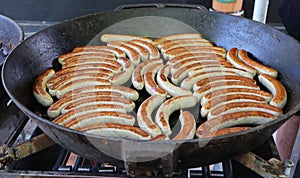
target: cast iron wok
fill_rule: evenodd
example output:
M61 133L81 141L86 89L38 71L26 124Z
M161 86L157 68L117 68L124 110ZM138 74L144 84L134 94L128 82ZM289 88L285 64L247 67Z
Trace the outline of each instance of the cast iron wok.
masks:
M140 8L134 9L121 10L104 13L94 14L65 21L42 31L22 42L9 56L3 67L2 75L5 88L9 95L19 108L35 121L42 130L52 139L61 146L82 156L100 162L108 162L112 164L122 166L129 162L144 162L160 157L165 158L162 167L168 166L168 159L176 163L179 168L194 167L217 162L221 160L230 158L234 155L247 152L267 140L277 128L291 117L300 107L300 45L296 40L266 25L251 21L247 19L201 10L185 8ZM152 141L148 142L127 140L116 138L108 138L86 134L57 125L53 123L43 116L46 111L35 100L32 93L32 85L35 77L48 68L52 66L52 61L60 55L72 50L76 46L81 46L99 43L99 34L110 32L115 33L139 35L153 37L176 33L185 33L198 31L206 38L227 49L234 47L246 49L255 57L265 64L280 71L279 79L286 87L288 91L288 104L284 110L285 114L270 123L256 127L244 132L208 139L196 139L185 141Z

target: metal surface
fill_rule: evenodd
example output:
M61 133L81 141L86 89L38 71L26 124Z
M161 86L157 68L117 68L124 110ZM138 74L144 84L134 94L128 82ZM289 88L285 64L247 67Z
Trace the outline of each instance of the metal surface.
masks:
M135 9L123 10L86 16L64 22L46 29L34 35L26 40L13 51L4 65L2 75L6 90L17 106L36 122L39 126L50 138L63 147L86 158L101 162L108 162L114 165L122 167L130 166L140 159L159 156L165 152L165 157L152 161L163 163L159 169L166 170L165 175L171 174L174 168L182 169L215 163L225 159L228 159L237 154L245 153L268 139L274 131L300 108L300 94L298 90L300 86L300 59L299 55L300 47L299 43L290 37L268 26L245 19L217 13L193 9L175 8L141 8ZM78 46L99 43L99 35L108 31L112 33L126 33L130 34L155 37L175 33L184 33L197 31L216 44L227 49L234 47L247 49L252 55L267 65L271 66L280 71L280 79L289 90L288 104L284 110L285 114L276 120L264 125L256 127L245 132L215 138L211 140L207 139L197 139L186 141L160 141L144 142L109 138L86 134L54 124L45 116L45 110L34 99L31 88L34 78L47 68L52 67L52 60ZM113 149L118 150L123 159L116 159L113 155L105 154L105 149ZM154 17L156 23L141 20L140 17ZM142 167L148 163L139 161L138 166ZM110 27L118 22L119 28ZM169 150L175 148L173 152Z
M24 38L24 33L20 26L13 20L8 17L5 16L0 14L0 64L2 64L8 55Z
M274 158L271 159L267 161L260 157L250 152L246 153L248 154L238 155L240 156L235 156L234 159L235 160L248 168L252 170L263 177L267 178L288 177L290 176L290 171L294 164L291 160L288 160L284 162L282 162Z
M55 145L55 141L54 143L47 135L43 134L42 134L38 136L33 138L34 139L29 140L18 145L13 147L7 147L6 145L0 146L0 168L12 163L12 162L17 161L35 153L36 153L50 147L51 146Z

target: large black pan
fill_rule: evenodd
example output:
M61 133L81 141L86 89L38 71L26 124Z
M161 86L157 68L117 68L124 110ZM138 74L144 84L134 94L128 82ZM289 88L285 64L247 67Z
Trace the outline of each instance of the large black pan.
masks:
M162 157L152 165L160 164L165 173L170 173L176 165L180 168L199 166L210 163L214 163L240 153L244 153L267 140L277 128L296 112L300 107L300 45L296 40L268 26L242 18L211 12L201 9L179 8L137 8L90 15L66 21L42 31L26 40L13 51L3 66L3 82L9 95L19 108L32 118L47 135L57 143L63 147L87 158L102 162L109 162L116 165L123 165L128 167L141 164L136 162L142 162ZM228 49L232 47L244 48L251 52L256 58L280 71L280 79L288 89L288 104L284 110L285 114L273 122L257 127L245 132L210 139L197 139L186 141L154 141L148 142L124 140L116 138L105 138L93 135L87 135L80 132L62 127L53 123L40 115L45 113L45 109L39 106L32 95L32 86L34 78L46 69L52 66L53 59L77 46L99 43L99 34L107 32L129 34L156 37L168 34L191 32L197 31L215 43Z

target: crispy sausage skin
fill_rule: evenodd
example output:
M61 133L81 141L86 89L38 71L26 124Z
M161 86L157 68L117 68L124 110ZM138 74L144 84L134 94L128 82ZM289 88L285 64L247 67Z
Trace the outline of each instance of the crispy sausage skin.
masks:
M53 99L47 91L46 86L47 82L54 76L55 72L53 69L47 69L35 79L33 86L33 93L38 102L42 105L46 107L51 106L49 105L53 104Z

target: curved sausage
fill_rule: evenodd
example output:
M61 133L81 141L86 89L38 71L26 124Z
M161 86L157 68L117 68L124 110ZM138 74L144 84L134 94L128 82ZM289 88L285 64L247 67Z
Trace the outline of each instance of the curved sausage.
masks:
M221 136L235 133L240 132L242 132L248 130L253 127L228 127L230 128L226 128L211 132L205 132L204 134L200 133L202 134L197 134L199 138L209 138Z
M86 98L81 98L72 102L69 102L66 106L62 108L61 112L62 114L67 112L71 110L75 110L81 107L86 106L94 105L107 104L114 104L119 105L124 107L124 108L127 112L131 112L135 107L135 103L131 100L129 99L116 97L110 96L96 96L92 97Z
M69 95L65 95L60 99L52 104L47 110L47 114L50 118L54 118L60 115L61 113L62 108L63 108L72 102L85 98L91 98L99 96L106 96L117 97L121 98L124 96L119 93L111 91L99 91L97 92L88 92L75 94Z
M244 88L260 90L259 86L256 85L251 83L236 81L232 81L230 82L219 82L213 83L210 85L206 85L198 89L196 86L194 89L194 95L198 100L199 101L202 97L210 92L215 91L220 89L235 88Z
M50 106L53 102L53 99L47 91L46 83L54 76L55 72L53 69L47 69L34 80L33 88L33 92L34 96L40 104L46 107Z
M74 129L78 129L91 126L97 124L113 123L117 123L127 125L134 125L135 121L135 119L133 116L126 113L123 113L111 111L104 111L100 112L94 112L77 116L76 119L71 120L62 125L68 128Z
M245 111L262 111L273 115L278 116L282 114L282 110L279 108L266 103L252 102L234 102L230 103L225 103L213 108L208 114L207 118L209 119L213 117L217 116L221 114L225 114L229 113Z
M157 84L155 80L155 76L157 72L163 65L158 63L159 64L154 64L150 66L149 67L145 72L144 76L145 86L146 91L151 95L160 95L167 96L168 93Z
M134 70L134 65L129 59L125 58L121 58L117 59L117 62L121 64L123 69L122 71L118 73L110 79L111 84L114 85L122 85L129 81Z
M55 94L57 98L61 98L61 96L70 91L78 89L89 86L104 85L111 85L111 82L110 84L109 80L98 78L90 78L88 79L80 79L64 83L63 85L59 86L56 87L58 88L50 88L49 91L50 94Z
M80 131L85 132L90 134L94 134L106 137L116 137L125 139L142 140L149 140L152 138L151 137L148 133L137 127L122 124L112 123L108 123L104 124L96 124L94 125L81 128L77 129Z
M196 132L197 137L202 138L208 135L214 134L217 130L240 125L247 125L245 124L258 125L265 124L275 119L276 117L274 115L259 111L244 111L242 112L238 112L220 115L209 120L200 125L197 129Z
M194 41L201 42L210 42L209 40L202 38L183 38L179 39L167 40L163 42L162 42L156 46L158 47L156 48L160 49L164 47L164 46L168 46L168 45L180 43L185 42L183 43L188 42L192 42L190 41L196 42Z
M181 124L181 128L177 135L171 140L182 140L193 139L195 135L196 128L196 124L194 116L189 112L187 111L182 111L182 109L179 118L179 120Z
M141 46L137 44L133 43L130 41L125 42L115 41L111 41L113 42L109 42L108 45L117 47L118 46L126 46L133 49L134 50L138 53L142 61L148 60L149 54L148 50Z
M164 96L160 95L152 95L144 101L143 102L140 106L137 112L137 120L139 127L143 130L147 132L153 137L155 137L161 134L161 131L159 127L154 123L152 118L151 116L154 110L164 102L166 98Z
M275 78L278 76L278 72L274 69L261 64L255 61L249 57L248 57L247 53L248 52L242 49L238 51L238 55L239 59L248 65L252 67L256 70L258 74L267 74Z
M71 51L71 52L63 54L58 57L58 62L61 64L63 64L65 59L73 57L71 58L81 58L96 57L115 58L114 54L112 52L104 51L94 52L96 51L74 51L76 52Z
M221 47L213 46L204 47L194 46L190 46L186 47L180 47L174 48L170 50L164 52L163 55L165 59L170 59L179 55L190 53L197 53L212 54L219 55L222 57L226 57L226 49Z
M241 76L249 78L253 79L251 78L255 77L251 74L241 69L232 67L228 67L212 66L213 67L202 68L204 69L198 68L189 72L189 75L196 75L194 74L210 71L222 71L233 72Z
M163 53L172 49L180 47L185 47L183 48L190 46L200 46L198 47L207 46L213 46L212 42L208 41L196 41L192 40L188 42L183 42L175 43L164 46L160 48L161 53Z
M260 74L258 77L259 80L261 84L263 84L273 95L274 96L270 102L271 105L276 106L280 108L282 108L286 105L287 101L287 94L286 90L284 86L281 82L270 76L266 74Z
M230 76L237 76L239 75L233 72L223 71L210 71L212 72L208 72L198 73L194 75L188 77L184 79L181 83L181 88L182 88L186 89L191 90L196 82L203 79L208 79L212 77L217 77L217 76L221 77Z
M149 59L152 60L150 59L155 59L160 58L160 54L156 47L151 43L145 41L139 40L131 40L133 41L129 41L135 44L137 44L143 47L148 50L149 54Z
M174 34L165 36L158 38L155 40L154 41L154 45L157 46L161 43L168 40L182 39L191 38L189 39L198 38L202 38L202 35L201 34L193 33L187 33L183 34Z
M69 97L73 95L81 94L89 92L101 92L105 91L112 92L116 92L122 95L126 98L130 99L134 101L138 100L139 96L138 92L133 89L132 89L128 87L123 86L105 85L97 85L93 86L89 86L78 89L73 90L64 94L63 97Z
M206 101L213 100L213 98L220 96L223 96L233 94L239 95L240 94L250 94L256 96L258 96L264 98L266 103L270 101L272 97L273 96L269 93L261 90L252 89L242 88L232 88L222 89L222 88L217 90L207 93L209 94L204 95L202 99L201 100L201 105L203 105L208 102Z
M153 44L153 40L152 40L149 38L142 37L138 36L131 35L117 34L103 34L101 37L101 41L103 42L120 41L126 41L137 40L135 39L141 40L146 42L151 43Z
M235 102L241 102L239 103L246 102L257 102L264 103L265 101L265 99L261 97L248 94L240 94L238 95L234 94L232 95L222 95L213 99L214 100L210 100L203 105L201 109L201 115L202 117L206 117L209 112L219 106L229 104Z
M137 51L133 49L133 48L126 45L120 42L114 41L110 42L106 45L117 48L125 52L128 57L133 63L136 67L140 62L140 56Z
M81 76L87 76L91 74L94 75L94 74L98 74L98 77L101 78L106 79L110 79L113 75L114 73L111 71L104 69L104 72L102 69L96 68L93 68L89 69L84 69L72 70L68 70L71 72L64 71L66 72L62 72L58 71L47 83L47 86L48 88L52 86L54 84L58 82L63 81L67 78Z
M113 65L117 68L120 68L121 70L122 66L115 60L117 59L112 60L108 58L102 58L98 57L100 58L82 58L68 61L72 58L69 58L65 59L63 64L62 67L63 68L69 67L82 65L87 64L99 64L97 65L104 64Z
M153 64L161 64L164 62L160 59L154 59L152 60L148 60L143 62L136 67L132 75L132 78L131 78L133 86L138 90L142 90L144 86L144 80L143 76L145 71L146 70Z
M251 83L256 84L256 81L253 79L246 77L234 75L226 75L224 76L213 76L199 80L196 83L197 86L202 86L208 84L210 84L216 82L225 81L223 82L234 81L239 81Z
M102 50L111 52L118 58L122 57L126 57L126 54L122 51L116 48L108 46L82 46L80 47L76 47L72 50L75 52L75 51L90 50L90 51L97 50Z
M245 70L250 73L254 76L256 75L257 71L252 67L243 62L244 61L239 60L237 56L238 50L237 48L231 48L228 52L226 56L227 59L234 67L239 68Z
M123 106L114 104L100 104L98 105L94 105L84 106L79 108L75 110L72 110L63 114L62 114L54 119L52 122L62 125L63 125L68 122L75 119L81 115L96 112L104 112L102 111L117 112L126 113L126 112Z
M175 55L170 58L167 63L172 65L186 60L193 59L197 59L201 60L208 59L206 60L213 59L219 59L220 61L224 61L224 58L220 55L218 54L206 53L187 51L179 51L179 52L175 57Z
M174 96L187 95L192 95L192 92L189 90L180 88L173 84L168 80L168 76L170 72L170 65L167 64L163 66L158 72L156 80L160 87L164 89L170 95L174 97Z
M158 109L155 117L155 121L156 123L161 129L163 134L170 135L172 132L169 123L169 117L175 110L193 107L194 106L196 105L196 100L194 96L190 95L183 95L181 96L177 96L170 99L164 102Z

